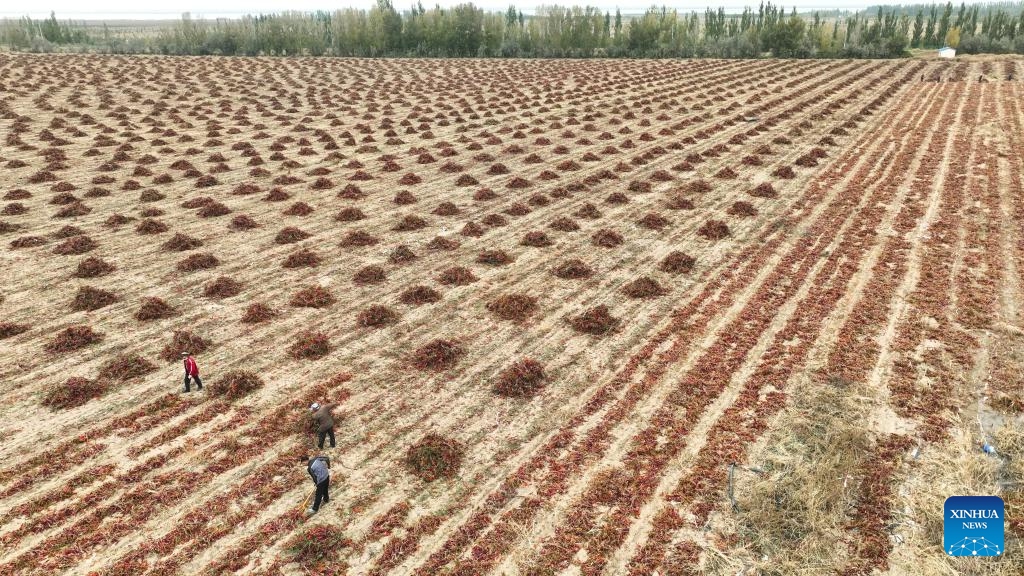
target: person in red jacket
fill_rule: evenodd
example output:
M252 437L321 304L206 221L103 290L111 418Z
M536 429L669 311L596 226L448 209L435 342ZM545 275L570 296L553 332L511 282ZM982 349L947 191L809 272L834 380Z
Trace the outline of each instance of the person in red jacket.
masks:
M189 352L182 352L182 356L184 360L185 375L184 376L184 392L186 393L190 392L190 381L194 379L197 386L197 390L201 391L203 387L196 361Z

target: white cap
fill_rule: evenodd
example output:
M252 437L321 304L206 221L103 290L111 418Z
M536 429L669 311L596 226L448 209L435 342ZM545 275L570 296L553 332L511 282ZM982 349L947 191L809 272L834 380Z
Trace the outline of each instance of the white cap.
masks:
M310 409L311 411L315 411L319 409L320 408L320 404L316 402L315 402L310 405Z

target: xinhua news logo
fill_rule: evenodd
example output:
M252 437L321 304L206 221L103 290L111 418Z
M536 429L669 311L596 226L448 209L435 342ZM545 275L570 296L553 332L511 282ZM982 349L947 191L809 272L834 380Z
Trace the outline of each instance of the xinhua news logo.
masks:
M995 496L953 496L946 499L944 507L944 549L949 556L1001 556L1004 551L1004 504L1002 498Z

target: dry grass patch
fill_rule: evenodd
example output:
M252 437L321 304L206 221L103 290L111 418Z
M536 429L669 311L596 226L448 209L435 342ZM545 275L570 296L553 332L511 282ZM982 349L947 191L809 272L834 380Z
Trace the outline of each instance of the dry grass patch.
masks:
M836 545L846 539L845 526L856 497L857 485L848 479L858 478L872 447L872 437L862 424L869 416L865 405L848 385L818 385L811 387L806 394L790 394L792 404L779 419L786 424L769 435L766 452L758 460L763 475L739 474L736 492L738 532L748 544L753 557L760 567L784 574L805 572L808 567L816 567L814 571L837 573L844 563L844 554L836 554Z

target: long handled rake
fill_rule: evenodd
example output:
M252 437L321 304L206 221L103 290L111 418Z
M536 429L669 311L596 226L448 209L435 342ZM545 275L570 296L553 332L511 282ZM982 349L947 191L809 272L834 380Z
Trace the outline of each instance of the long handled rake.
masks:
M307 510L316 492L315 486L309 493L303 501L300 507L300 511L304 511Z

